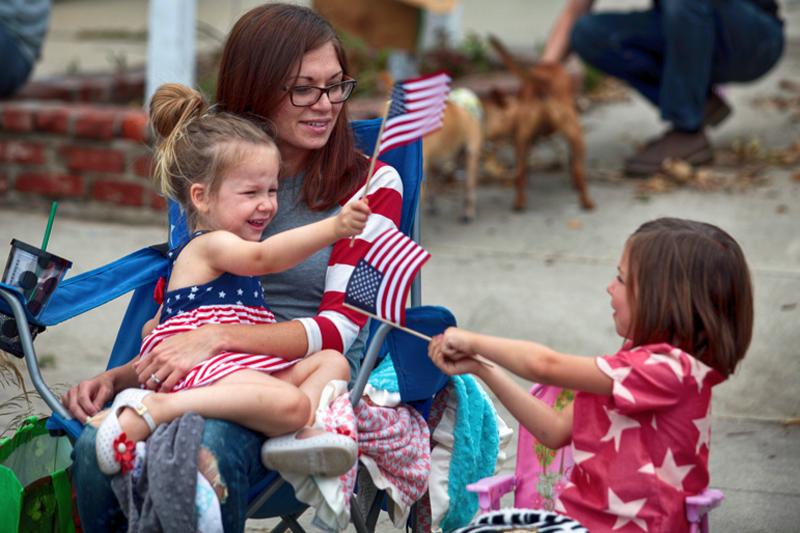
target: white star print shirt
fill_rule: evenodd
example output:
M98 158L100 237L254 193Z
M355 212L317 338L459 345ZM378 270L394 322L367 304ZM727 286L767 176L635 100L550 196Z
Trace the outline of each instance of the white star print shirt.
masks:
M686 353L667 344L657 344L635 348L625 347L617 354L596 358L598 368L614 380L612 397L579 392L575 397L573 427L573 455L576 462L571 475L571 483L560 496L561 504L567 515L576 519L593 532L615 531L678 532L689 530L685 515L685 496L702 492L709 484L708 461L710 438L711 388L725 379L720 374Z

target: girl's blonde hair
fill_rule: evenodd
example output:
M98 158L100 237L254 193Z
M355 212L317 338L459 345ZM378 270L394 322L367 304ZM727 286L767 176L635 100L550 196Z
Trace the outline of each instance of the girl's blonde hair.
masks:
M675 218L661 218L642 224L629 239L627 245L629 275L628 297L632 313L631 330L628 335L634 346L662 342L667 342L691 354L725 376L732 374L749 347L753 325L753 295L749 270L742 250L730 235L712 224Z
M247 120L228 113L216 113L209 109L209 105L198 91L180 84L164 84L156 90L150 102L150 121L157 138L154 161L154 178L163 194L179 203L185 211L189 228L195 228L197 221L197 213L190 197L191 185L198 183L206 186L210 194L214 194L219 188L222 176L241 159L243 151L249 147L241 145L265 145L273 148L277 157L278 151L273 139L262 129Z

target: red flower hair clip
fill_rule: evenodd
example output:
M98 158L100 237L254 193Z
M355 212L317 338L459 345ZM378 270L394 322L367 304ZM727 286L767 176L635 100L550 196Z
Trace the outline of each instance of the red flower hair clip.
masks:
M121 473L124 474L133 469L133 463L135 455L135 445L132 440L128 440L126 434L122 431L113 442L115 460L120 463Z

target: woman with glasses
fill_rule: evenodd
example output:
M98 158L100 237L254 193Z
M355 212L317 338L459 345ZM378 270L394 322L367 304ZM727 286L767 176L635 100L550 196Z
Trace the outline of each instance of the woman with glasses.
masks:
M166 391L196 363L222 351L275 354L288 358L299 358L329 348L346 354L354 376L366 336L363 315L343 308L343 295L350 270L374 237L399 223L402 203L402 182L394 168L378 163L365 192L369 158L356 149L345 106L357 83L349 77L345 52L331 25L312 10L295 5L272 3L254 8L239 19L231 31L222 54L216 97L218 109L247 117L266 128L276 140L282 160L278 191L278 210L264 236L329 217L351 199L366 195L372 215L360 239L341 241L321 251L293 269L262 278L277 323L260 325L210 325L166 339L148 357L150 363L135 370L129 365L108 371L76 386L65 395L64 403L80 421L94 414L119 391L124 380L135 379L149 389ZM222 420L206 420L198 466L219 497L225 531L243 531L249 488L266 476L261 460L262 435ZM81 520L87 531L118 530L125 522L107 478L98 470L95 457L95 430L87 426L76 444L73 471ZM304 454L303 434L283 444Z

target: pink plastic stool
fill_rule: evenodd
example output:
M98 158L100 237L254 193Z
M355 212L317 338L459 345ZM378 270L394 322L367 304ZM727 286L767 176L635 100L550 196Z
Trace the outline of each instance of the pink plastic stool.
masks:
M702 493L692 496L686 497L686 508L687 518L690 524L690 533L708 533L709 529L708 520L708 513L713 509L720 505L724 498L724 494L720 490L708 488Z

